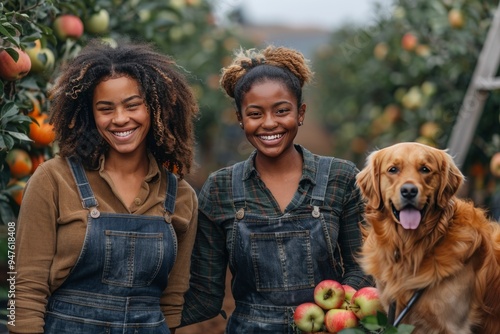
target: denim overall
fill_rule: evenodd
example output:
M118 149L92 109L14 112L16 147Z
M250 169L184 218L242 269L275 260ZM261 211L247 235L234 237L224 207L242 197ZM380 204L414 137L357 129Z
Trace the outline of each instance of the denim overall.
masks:
M177 188L177 178L172 174L167 172L168 178L167 194L164 204L165 216L144 216L129 214L101 213L97 209L98 204L89 184L83 168L79 162L68 159L84 206L89 212L86 234L80 256L67 279L49 298L45 320L44 333L57 334L69 333L74 334L153 334L171 333L160 309L160 297L166 288L168 275L174 264L177 253L177 239L169 217L174 211Z
M312 193L310 206L293 210L279 217L267 217L245 212L245 192L243 178L244 162L236 164L233 169L232 188L236 215L232 231L232 242L229 246L230 252L229 266L233 275L232 290L236 307L228 322L226 333L231 334L295 333L293 321L293 313L296 306L304 302L313 302L313 291L316 284L323 279L340 277L337 262L334 257L334 249L338 234L338 227L333 230L326 225L332 212L323 207L332 158L320 157L315 186ZM296 192L295 196L305 196L305 193Z

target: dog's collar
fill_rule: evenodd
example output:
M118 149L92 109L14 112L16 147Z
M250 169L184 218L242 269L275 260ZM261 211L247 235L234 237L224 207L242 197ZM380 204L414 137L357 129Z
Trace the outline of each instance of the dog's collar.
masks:
M401 312L398 316L396 320L394 320L397 306L395 301L394 301L390 304L388 316L388 322L394 326L395 327L397 327L403 318L404 318L411 308L422 294L425 288L421 288L423 289L416 290L413 295L410 299L407 305Z

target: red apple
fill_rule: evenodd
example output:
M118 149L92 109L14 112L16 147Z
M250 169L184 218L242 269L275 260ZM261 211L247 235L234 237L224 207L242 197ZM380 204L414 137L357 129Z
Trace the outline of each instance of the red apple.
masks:
M492 157L490 163L490 170L493 176L498 177L500 177L500 152L496 152Z
M307 332L317 332L321 330L324 325L324 318L325 314L322 308L314 303L310 302L306 302L297 306L294 312L293 316L295 325L302 331Z
M14 81L20 79L28 74L31 68L31 61L27 53L19 48L13 47L12 49L18 53L19 57L16 62L7 51L3 50L0 51L0 77L4 80L10 81Z
M55 35L61 40L64 41L69 38L73 39L77 39L81 37L84 30L84 26L82 20L77 16L70 14L64 14L57 17L54 21L53 26Z
M418 39L413 33L409 32L404 34L401 40L401 44L402 48L408 51L411 51L415 49L418 43Z
M352 298L352 297L357 290L355 289L349 285L342 285L344 289L345 293L345 296L344 301L341 306L340 308L343 309L348 309L349 304L350 305Z
M448 21L451 27L455 29L459 29L463 27L465 23L464 15L463 14L460 9L454 8L448 12Z
M326 328L329 333L337 333L344 329L349 328L356 328L359 324L359 320L353 311L349 310L341 309L330 309L325 313L324 323Z
M345 296L345 292L342 284L334 280L327 280L320 281L316 286L313 295L315 303L324 309L327 310L335 308L339 308L342 304L344 300Z
M359 319L363 319L365 317L369 315L376 315L377 311L384 312L380 299L379 293L377 288L373 287L364 287L360 289L352 296L350 308L356 315Z
M101 9L100 11L91 15L85 22L85 29L89 32L95 34L103 34L107 32L109 28L109 23L110 19L109 12L105 9Z

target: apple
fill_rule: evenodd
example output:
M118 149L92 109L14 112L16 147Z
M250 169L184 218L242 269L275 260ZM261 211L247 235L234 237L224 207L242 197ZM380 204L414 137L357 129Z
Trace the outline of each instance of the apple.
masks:
M401 45L404 50L411 51L415 49L418 43L418 39L413 33L409 32L408 32L404 34L401 40Z
M427 96L432 96L437 90L436 84L432 82L428 81L425 81L421 86L421 90L424 95Z
M423 105L423 98L422 93L419 86L414 86L409 89L409 90L403 97L401 101L404 107L411 110L415 110L419 108Z
M399 106L395 104L391 103L386 106L383 111L383 117L389 124L393 124L398 121L401 120L402 116L401 110Z
M436 139L441 133L441 127L435 122L431 121L427 121L421 125L420 130L420 135L427 138L432 139Z
M84 30L84 26L82 20L77 16L70 14L64 14L57 17L54 21L53 26L55 35L61 40L64 41L70 38L73 39L77 39L81 37Z
M101 9L100 11L91 15L85 22L85 27L86 31L95 34L103 34L107 32L109 28L109 24L110 20L109 12L105 9Z
M35 41L35 46L26 50L26 51L30 58L32 66L31 67L31 71L37 73L50 72L54 69L55 59L54 54L51 49L47 48L42 48L40 43L40 39Z
M356 328L359 324L359 319L356 315L352 310L340 309L331 309L326 312L324 319L324 324L326 328L329 333L337 333L344 329L349 328Z
M463 27L465 23L465 21L464 16L461 10L456 8L452 8L448 13L448 21L451 27L455 29L459 29Z
M349 285L344 284L344 285L341 286L344 288L345 294L344 301L341 306L340 308L343 309L348 309L349 304L350 305L352 298L352 297L357 290Z
M369 315L376 315L377 311L384 312L384 310L380 300L380 296L377 288L373 287L362 287L352 296L350 308L356 315L359 319L363 319L365 317Z
M373 51L375 58L376 58L380 60L386 59L385 58L388 53L389 49L387 44L383 42L380 42L376 44Z
M418 44L415 49L415 53L420 56L423 57L427 57L431 54L431 50L429 46L425 44Z
M14 47L10 48L17 52L19 56L16 62L6 50L0 50L0 78L7 81L14 81L20 79L28 74L31 68L31 61L27 53L19 48Z
M337 281L328 279L322 281L318 283L314 289L313 295L315 303L324 309L327 310L335 308L339 308L342 304L344 300L345 296L345 292L342 284Z
M295 325L302 331L307 332L318 332L323 328L324 324L324 318L325 314L322 308L316 304L311 302L306 302L297 306L294 312L293 317Z
M490 163L490 170L493 176L498 177L500 177L500 152L496 152L492 157Z

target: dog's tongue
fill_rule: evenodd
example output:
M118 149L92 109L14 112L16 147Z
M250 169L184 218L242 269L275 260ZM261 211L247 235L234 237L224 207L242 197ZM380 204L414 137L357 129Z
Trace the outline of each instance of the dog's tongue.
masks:
M400 217L400 222L402 226L406 229L415 229L417 228L419 224L421 219L421 215L419 211L413 208L406 208L402 210L401 210L399 215Z

